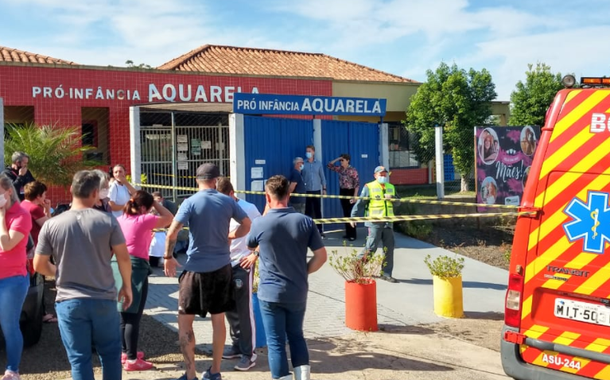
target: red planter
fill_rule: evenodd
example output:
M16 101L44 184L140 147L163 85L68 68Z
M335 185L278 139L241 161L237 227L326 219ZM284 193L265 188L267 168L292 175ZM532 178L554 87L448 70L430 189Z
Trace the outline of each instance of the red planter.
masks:
M353 282L345 282L346 314L346 326L352 329L362 331L378 331L377 316L376 289L376 282L372 280L368 283L364 284L360 284Z

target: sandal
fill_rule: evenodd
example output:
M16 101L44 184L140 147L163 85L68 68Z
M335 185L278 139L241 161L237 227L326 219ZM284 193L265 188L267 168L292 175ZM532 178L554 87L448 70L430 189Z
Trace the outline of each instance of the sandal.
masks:
M42 319L43 323L57 323L58 321L56 317L52 314L46 314Z

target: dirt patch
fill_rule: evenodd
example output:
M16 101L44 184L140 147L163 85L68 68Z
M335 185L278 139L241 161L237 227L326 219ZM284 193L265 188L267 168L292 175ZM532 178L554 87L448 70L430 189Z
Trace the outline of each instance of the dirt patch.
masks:
M53 380L70 378L70 367L64 347L62 343L57 323L44 324L40 342L32 347L24 350L20 370L22 380ZM177 342L178 334L149 316L144 315L141 322L140 341L140 347L145 347L147 359L152 360L156 363L169 363L176 370L175 364L180 363L182 359ZM48 313L54 313L53 305L56 293L53 281L46 280L45 285L45 300ZM97 355L93 355L95 373L101 373L101 368ZM0 348L0 366L5 366L4 360L6 356L4 344Z
M427 328L441 335L449 336L467 342L499 352L500 351L501 333L502 327L504 323L504 315L501 313L488 313L466 312L465 317L460 319L447 319L437 323L420 326L423 328Z
M440 247L488 264L505 269L508 269L514 234L514 225L500 225L494 226L484 225L483 221L478 225L434 226L431 233L426 237L420 237L420 239Z

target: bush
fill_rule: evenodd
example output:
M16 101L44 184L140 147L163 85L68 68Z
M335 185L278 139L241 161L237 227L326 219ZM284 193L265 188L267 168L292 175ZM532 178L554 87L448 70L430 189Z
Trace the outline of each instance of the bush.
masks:
M37 180L47 185L68 186L72 183L73 176L78 170L90 169L96 166L99 162L83 159L83 153L90 151L94 147L81 145L81 127L39 126L32 123L24 125L7 124L6 129L4 159L7 166L11 166L11 156L15 151L20 151L29 155L30 159L28 167Z
M329 263L332 268L343 277L346 281L361 284L369 284L372 280L373 276L378 276L383 266L384 256L380 254L373 253L369 253L365 259L358 258L358 251L352 248L346 255L340 255L337 250L332 250L329 259Z
M455 256L456 257L451 257L444 255L438 257L433 260L430 255L427 255L424 261L428 267L431 274L442 279L446 279L451 278L460 277L464 266L464 258Z

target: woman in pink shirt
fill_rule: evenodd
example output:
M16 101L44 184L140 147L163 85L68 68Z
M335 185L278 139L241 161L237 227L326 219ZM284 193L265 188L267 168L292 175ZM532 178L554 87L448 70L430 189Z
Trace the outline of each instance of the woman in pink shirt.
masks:
M17 194L10 179L4 175L0 175L0 325L5 339L7 356L7 367L2 380L20 380L19 368L23 347L23 338L20 328L19 319L29 286L29 278L26 267L26 255L27 237L32 227L31 215L21 207Z
M126 371L139 371L153 369L153 364L143 360L144 354L137 351L140 321L145 307L148 289L148 276L150 272L149 257L149 250L153 234L153 229L166 227L173 221L173 214L159 203L154 200L153 196L145 191L137 190L125 205L123 215L117 218L126 240L126 244L132 261L132 284L133 300L131 306L124 311L120 302L118 306L121 316L121 326L123 341L123 351L122 358L123 366ZM119 271L115 261L113 265L116 285L119 289L122 285ZM154 206L159 216L149 213Z

